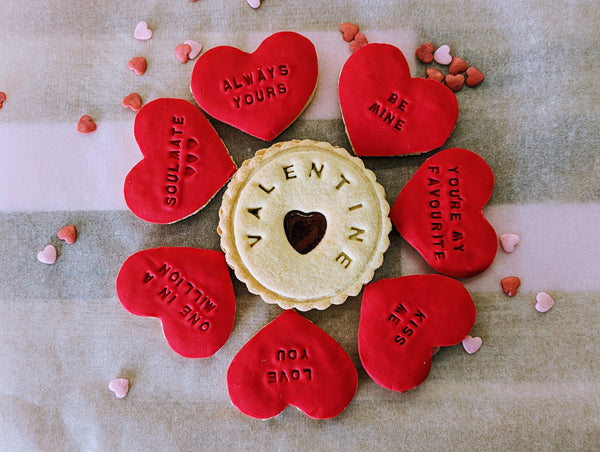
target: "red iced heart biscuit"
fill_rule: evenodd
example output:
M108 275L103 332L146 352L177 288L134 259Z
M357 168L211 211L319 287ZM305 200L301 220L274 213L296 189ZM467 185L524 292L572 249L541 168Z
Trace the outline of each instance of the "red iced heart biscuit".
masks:
M145 105L136 116L134 128L135 137L144 157L128 174L125 181L124 194L128 206L138 217L153 223L171 223L192 215L205 206L216 193L236 171L236 167L219 136L201 112L189 102L179 99L163 99L155 100Z
M195 64L191 78L191 87L192 93L199 106L210 115L251 135L270 142L285 129L299 116L311 99L316 87L318 71L317 57L314 45L306 38L294 32L280 32L272 35L263 41L254 53L248 54L234 47L222 46L211 49L202 55Z
M358 382L356 370L349 356L337 342L317 326L292 309L284 312L258 332L235 356L228 370L227 379L229 394L232 402L240 411L253 418L266 419L276 416L288 405L295 406L311 418L324 419L334 417L343 411L353 398L356 392Z
M458 117L458 105L455 95L445 86L435 81L421 78L411 78L408 65L404 56L398 48L387 44L370 44L356 51L347 61L342 70L339 81L339 101L348 136L356 154L364 156L387 156L424 153L442 145L452 133Z
M399 195L391 209L390 216L394 225L399 232L422 256L432 268L441 273L458 278L476 275L490 266L496 254L498 240L493 228L483 215L482 209L492 194L494 183L494 177L491 169L483 159L473 152L458 147L441 151L427 159L409 181Z
M173 247L149 249L141 251L129 257L122 266L117 278L116 287L118 296L125 309L136 315L154 317L161 319L165 336L172 349L184 357L193 358L204 358L212 355L222 347L229 337L233 327L236 307L232 283L223 253L212 250Z
M414 388L424 381L429 374L434 347L455 345L461 342L473 327L476 317L476 309L471 297L462 284L451 278L440 275L417 275L389 279L385 279L369 284L365 288L362 301L358 335L359 356L365 370L376 383L390 390L403 392Z

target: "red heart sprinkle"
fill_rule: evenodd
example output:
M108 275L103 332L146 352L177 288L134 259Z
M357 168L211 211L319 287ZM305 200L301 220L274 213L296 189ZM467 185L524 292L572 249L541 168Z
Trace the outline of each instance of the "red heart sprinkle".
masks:
M459 148L451 148L439 152L426 160L409 181L399 195L391 209L390 216L394 225L401 235L416 249L432 268L443 274L458 278L473 276L487 269L493 261L498 247L498 240L494 229L484 216L482 210L492 194L494 183L494 176L488 164L474 152Z
M351 42L355 37L359 30L359 28L356 24L350 23L343 23L339 26L339 30L342 34L343 39L347 42Z
M466 81L467 86L472 87L474 87L480 84L484 79L485 78L482 72L477 69L478 68L473 67L469 67L466 71L467 78Z
M435 68L429 68L426 70L427 78L429 79L441 82L443 81L445 76L442 72Z
M517 291L521 284L521 282L519 278L515 276L511 276L501 279L501 285L503 290L505 294L511 297L517 294Z
M356 393L358 382L357 372L350 358L341 346L325 332L292 309L285 311L262 329L242 347L232 361L227 373L227 381L230 399L235 406L246 415L260 419L267 419L276 416L288 405L295 406L311 418L324 419L333 417L342 412L351 401Z
M446 85L453 91L456 92L460 90L463 86L465 80L463 75L461 74L454 75L450 74L448 74L445 78Z
M423 382L429 374L432 356L436 347L455 345L461 342L473 327L476 317L476 309L471 297L462 284L451 278L440 275L416 275L389 279L383 279L365 286L362 300L358 336L359 355L365 370L376 383L390 390L403 392L414 388Z
M122 103L123 107L128 108L134 111L134 112L138 112L141 109L142 105L142 101L140 95L137 93L132 93L123 98Z
M190 358L203 358L213 355L223 346L229 337L233 327L236 306L232 283L224 254L218 251L192 248L156 248L141 251L129 257L124 263L118 275L116 284L117 294L122 305L131 313L141 316L158 317L162 322L165 336L171 348L180 355Z
M185 63L189 60L189 56L192 50L190 45L183 43L185 44L180 44L175 47L174 52L177 59L180 63Z
M94 132L97 128L97 126L95 122L87 115L83 115L79 120L77 126L77 128L78 132L83 133L89 133Z
M67 225L62 228L58 231L57 236L59 239L64 241L69 244L74 244L77 238L77 232L75 226L71 225Z
M428 42L420 46L415 52L416 57L421 61L428 64L432 62L434 58L434 48L433 44Z
M467 70L468 66L467 64L462 58L458 57L453 57L448 69L450 74L455 75L461 72L463 72Z
M137 75L140 76L144 74L147 68L147 63L145 58L143 57L135 57L128 62L127 67L131 70Z
M0 109L2 109L3 105L3 104L6 99L7 98L5 93L0 91Z
M223 143L212 126L198 109L189 102L181 99L169 99L161 98L146 104L136 115L134 127L135 138L144 157L127 175L124 189L126 204L138 217L153 223L171 223L192 215L205 206L236 171L236 167Z
M355 35L354 39L350 42L349 47L352 53L361 48L368 44L368 40L364 34L359 32Z
M388 156L424 153L442 146L454 129L458 116L458 104L455 95L443 84L422 78L411 78L408 63L399 49L388 44L373 43L360 49L349 57L342 69L338 85L341 110L349 139L356 154L363 156Z

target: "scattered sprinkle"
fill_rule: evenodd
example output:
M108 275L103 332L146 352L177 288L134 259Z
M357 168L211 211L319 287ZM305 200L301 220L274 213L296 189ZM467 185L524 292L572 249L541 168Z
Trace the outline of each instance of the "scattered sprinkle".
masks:
M5 101L7 97L5 93L0 91L0 109L2 109L4 101Z
M47 245L44 249L37 254L37 260L45 264L55 264L57 257L57 252L56 248L52 245Z
M445 76L445 81L447 86L454 92L456 92L462 89L465 80L463 75L461 74L454 75L450 74L449 74Z
M512 253L517 245L519 244L520 240L520 236L516 234L512 233L508 233L500 235L500 243L503 250L507 253Z
M482 344L482 339L479 337L472 337L471 335L467 335L463 340L462 343L463 347L468 354L472 354L476 352L481 348Z
M152 30L149 29L147 23L144 21L140 21L135 28L134 35L135 38L139 40L148 40L152 38Z
M59 239L64 241L69 244L74 244L77 238L77 232L75 226L71 225L67 225L62 228L58 231L57 235Z
M89 133L93 132L97 129L97 125L96 124L91 118L89 115L83 115L79 120L77 126L77 131L81 133Z
M137 75L139 76L143 75L146 71L147 67L147 63L145 58L143 57L134 57L128 62L127 67L131 70Z
M466 71L467 78L466 82L467 86L471 87L475 87L483 81L485 77L481 71L474 67L469 67Z
M248 5L254 9L255 9L259 8L261 4L261 0L247 0Z
M124 398L128 394L129 388L129 383L128 379L124 378L118 378L111 381L108 386L109 389L114 392L117 398Z
M343 23L339 26L339 30L342 34L343 39L347 42L351 42L355 37L359 30L359 28L356 24L350 23Z
M180 63L186 63L189 59L189 54L190 54L192 50L190 45L186 44L180 44L175 47L174 52L177 59Z
M521 284L521 280L515 276L509 276L501 280L501 285L503 290L505 294L511 297L517 294L517 291Z
M128 108L134 111L134 112L138 112L141 109L142 105L142 101L140 95L137 93L131 93L123 98L122 103L123 107Z
M555 303L552 297L548 294L544 292L541 292L536 295L536 300L535 309L539 312L543 313L548 311L553 307Z
M443 45L437 49L434 53L434 60L438 63L442 65L448 65L450 64L452 60L452 56L450 54L450 49L448 45Z
M434 347L433 346L432 355L433 356L434 356L440 351L441 347L436 347L438 346Z
M468 65L465 60L459 57L454 56L456 57L452 57L452 59L448 69L449 73L453 75L456 75L467 70L468 66Z
M365 46L369 43L366 37L363 33L359 32L358 32L350 43L349 46L351 51L354 52L360 48Z
M196 58L200 53L202 49L202 45L199 43L195 41L191 40L187 40L183 43L190 46L191 50L188 56L190 60L192 60Z
M429 68L426 70L427 78L429 79L441 82L443 81L445 77L443 73L437 69L435 68Z
M416 50L415 54L418 59L423 62L427 64L433 62L434 58L434 47L432 43L429 42L422 45Z

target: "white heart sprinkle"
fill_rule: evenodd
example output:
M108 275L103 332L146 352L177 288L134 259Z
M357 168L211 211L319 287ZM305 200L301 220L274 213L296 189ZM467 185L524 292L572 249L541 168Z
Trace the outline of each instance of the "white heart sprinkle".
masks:
M129 390L129 381L125 378L118 378L111 381L108 386L110 390L114 392L117 398L124 398L127 394Z
M535 309L539 312L545 312L549 310L553 307L555 302L551 296L544 292L541 292L536 295L536 302Z
M53 264L56 262L57 256L57 252L56 248L52 245L47 245L44 249L37 254L37 259L41 262L47 264Z
M147 23L144 21L140 21L137 25L134 32L134 37L139 40L148 40L152 38L152 32L148 27Z
M191 51L188 55L188 59L193 59L197 57L201 51L203 46L199 43L195 41L191 40L187 40L183 43L189 45L191 49Z
M259 8L261 4L261 0L247 0L247 2L249 5L251 7L255 9Z
M450 49L448 45L443 45L437 49L434 53L434 60L438 63L444 65L448 65L450 64L452 60L452 56L450 54Z
M476 352L481 348L482 344L482 339L479 337L473 337L469 335L468 334L462 342L463 347L468 354L472 354Z
M512 233L508 233L500 235L500 243L503 249L507 253L512 253L517 245L518 245L520 241L520 237L516 234Z

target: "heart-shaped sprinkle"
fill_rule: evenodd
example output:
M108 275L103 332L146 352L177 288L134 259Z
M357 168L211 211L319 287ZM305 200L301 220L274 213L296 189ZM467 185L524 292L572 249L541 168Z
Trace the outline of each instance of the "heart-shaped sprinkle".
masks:
M441 82L443 81L445 77L443 73L437 69L435 68L429 68L426 70L427 78L429 79Z
M517 245L519 244L520 240L520 236L516 234L512 233L501 234L499 239L502 249L507 253L512 253Z
M128 68L133 71L136 75L140 76L144 74L146 71L147 67L147 63L145 57L135 57L130 60L127 65Z
M141 21L136 25L134 33L134 37L139 40L148 40L152 38L152 30L150 30L146 22L145 21Z
M355 35L355 36L353 40L350 42L349 47L352 52L354 52L360 48L365 46L369 43L366 37L363 33L359 32Z
M434 348L459 344L472 328L476 318L476 308L470 295L464 286L455 279L440 275L430 274L408 276L382 280L366 285L362 299L358 333L358 346L360 358L365 370L376 383L387 389L403 392L414 388L423 382L429 375Z
M116 398L124 398L128 394L129 388L129 380L125 378L118 378L109 382L108 388L115 393Z
M434 48L433 44L428 42L420 46L415 52L417 58L424 63L431 63L434 59Z
M521 280L515 276L509 276L501 280L501 285L503 290L505 294L511 297L517 294L517 291L521 284Z
M466 77L467 75L466 84L469 87L474 87L478 85L483 81L485 77L481 71L474 67L469 67L466 71Z
M191 60L195 59L200 53L202 49L202 45L199 43L195 41L191 40L187 40L183 43L189 45L191 50L190 51L187 57Z
M554 306L555 302L552 297L548 294L544 292L541 292L536 295L536 300L535 309L539 312L546 312Z
M57 237L61 240L65 241L66 243L71 244L75 243L75 242L77 238L77 232L75 226L71 225L67 225L60 229L57 233Z
M247 0L248 5L252 8L255 9L259 8L261 4L261 0Z
M79 120L77 126L77 131L81 133L89 133L93 132L97 129L97 125L96 124L91 118L89 115L83 115Z
M443 45L437 49L434 53L434 60L438 63L442 65L448 65L450 64L452 60L452 56L450 54L450 49L448 45Z
M37 260L45 264L54 264L57 259L57 252L56 248L52 245L47 245L44 249L37 254Z
M358 382L357 372L352 361L346 352L335 340L316 325L299 314L293 309L285 311L263 328L243 346L233 359L227 372L227 384L230 398L234 406L246 415L260 419L268 419L277 415L289 405L295 406L308 416L315 419L329 419L341 413L351 401L356 393Z
M284 228L286 236L289 242L296 251L303 255L308 253L314 249L321 241L324 236L326 231L327 223L325 216L319 212L315 212L305 213L296 209L287 213L284 218Z
M6 100L6 98L7 98L5 93L0 91L0 109L2 109L3 105L3 104Z
M461 74L454 75L450 74L447 74L445 78L446 85L453 91L456 92L460 90L463 87L464 83L464 76Z
M463 347L468 354L472 354L476 352L481 348L482 344L482 339L479 337L472 337L471 335L467 335L463 340L462 343Z
M189 60L189 56L192 50L190 45L188 44L180 44L175 47L174 52L177 59L181 64L185 63Z
M134 111L134 112L138 112L141 109L142 105L142 101L140 95L137 93L132 93L123 98L122 103L123 107L128 108Z
M449 66L448 70L450 74L455 75L461 72L463 72L467 70L468 66L467 64L462 58L458 57L453 57Z
M350 23L343 23L339 26L339 30L342 34L343 39L347 42L351 42L355 37L359 30L359 28L356 24Z

